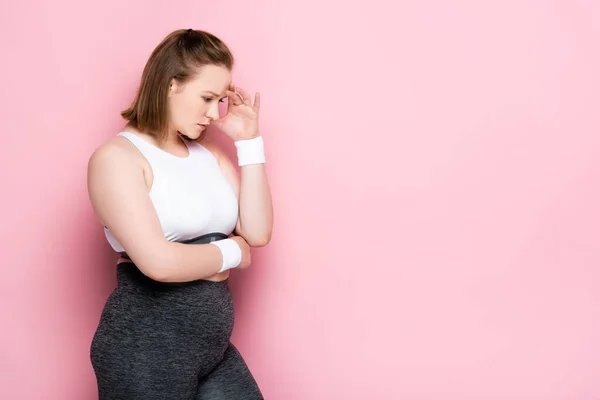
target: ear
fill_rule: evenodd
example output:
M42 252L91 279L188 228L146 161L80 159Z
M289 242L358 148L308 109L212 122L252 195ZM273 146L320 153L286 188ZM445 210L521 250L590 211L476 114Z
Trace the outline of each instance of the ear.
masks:
M177 91L179 88L179 83L173 78L170 83L169 86L169 96L173 93L177 92Z

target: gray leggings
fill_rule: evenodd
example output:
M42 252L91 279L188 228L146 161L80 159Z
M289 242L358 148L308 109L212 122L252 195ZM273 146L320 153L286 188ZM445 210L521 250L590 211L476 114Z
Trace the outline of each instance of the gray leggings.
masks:
M164 283L154 281L144 275L133 263L128 262L117 265L118 286L110 295L102 312L99 323L91 344L90 355L98 386L99 400L259 400L263 400L263 395L239 352L230 341L233 324L233 307L227 281L217 282L202 280L184 283Z

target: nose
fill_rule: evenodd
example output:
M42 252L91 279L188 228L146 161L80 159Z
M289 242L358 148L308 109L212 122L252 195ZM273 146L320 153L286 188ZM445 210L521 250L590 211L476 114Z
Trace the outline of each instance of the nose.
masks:
M219 113L218 102L214 101L216 102L212 102L212 103L207 111L206 115L211 121L214 120L219 119L220 115Z

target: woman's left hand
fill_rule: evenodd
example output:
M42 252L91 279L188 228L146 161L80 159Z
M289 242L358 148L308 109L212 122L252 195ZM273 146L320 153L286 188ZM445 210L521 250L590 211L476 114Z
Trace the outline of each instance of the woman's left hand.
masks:
M235 141L251 139L259 136L258 121L258 117L260 106L260 94L256 93L253 105L251 99L247 92L242 89L231 84L227 92L228 98L228 103L227 114L222 118L213 121L213 124Z

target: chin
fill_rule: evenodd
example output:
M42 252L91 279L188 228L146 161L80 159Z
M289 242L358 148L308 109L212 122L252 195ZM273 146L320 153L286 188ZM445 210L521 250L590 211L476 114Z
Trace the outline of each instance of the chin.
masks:
M205 128L203 127L198 127L194 129L187 130L184 132L180 131L180 135L186 139L188 140L195 141L201 139L204 135Z
M186 133L180 133L180 136L187 140L192 141L199 139L197 135L190 135Z

